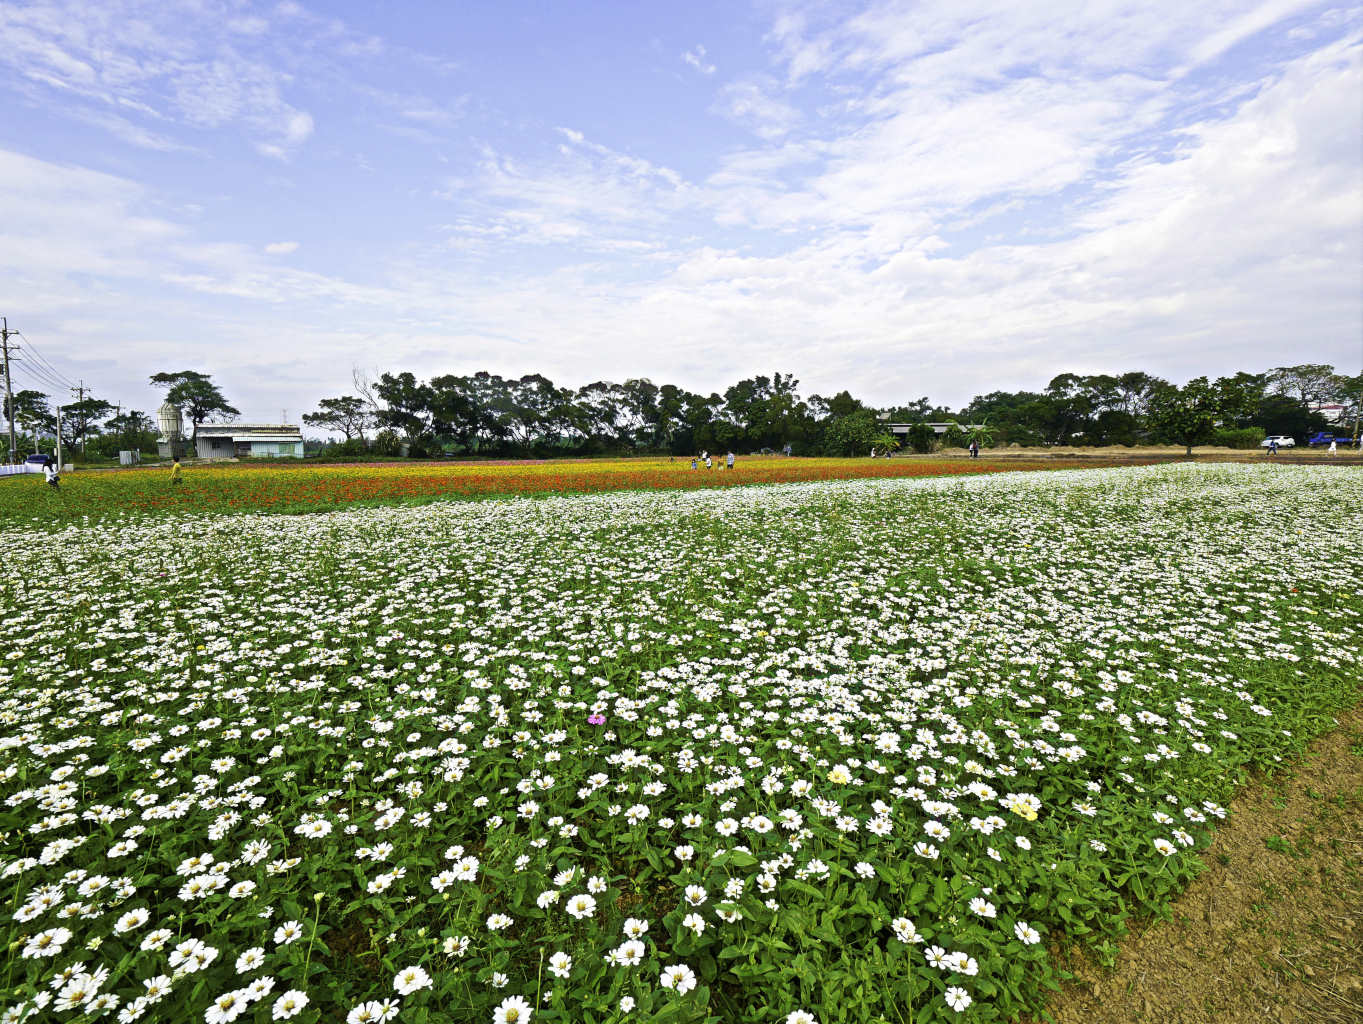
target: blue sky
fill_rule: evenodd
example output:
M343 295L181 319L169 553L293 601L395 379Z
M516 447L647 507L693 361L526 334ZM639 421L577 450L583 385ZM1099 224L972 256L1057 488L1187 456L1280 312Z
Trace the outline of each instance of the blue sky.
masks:
M843 389L886 406L926 394L954 406L990 389L1042 388L1054 373L1147 370L1175 379L1316 360L1357 372L1363 355L1363 14L1356 4L1302 2L950 3L427 4L12 0L0 9L0 308L64 378L82 379L108 400L150 409L160 400L145 379L156 371L192 368L213 374L248 420L291 417L351 388L352 371L545 373L562 385L642 375L708 392L753 373L794 372L805 394ZM16 382L42 386L33 364L18 364Z

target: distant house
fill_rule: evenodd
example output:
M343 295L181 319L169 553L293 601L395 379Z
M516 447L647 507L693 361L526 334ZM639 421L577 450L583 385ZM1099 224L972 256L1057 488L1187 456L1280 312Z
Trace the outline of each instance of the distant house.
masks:
M935 435L940 437L953 428L965 431L970 431L983 428L981 424L968 424L963 427L955 421L947 422L931 422L924 424L932 429ZM897 438L904 438L915 424L903 423L886 423L884 428Z
M1348 410L1347 406L1337 403L1311 403L1310 411L1321 416L1329 423L1338 424L1344 421Z
M196 454L198 458L208 459L263 457L304 457L303 439L299 427L285 424L232 424L204 424L199 426L196 439Z

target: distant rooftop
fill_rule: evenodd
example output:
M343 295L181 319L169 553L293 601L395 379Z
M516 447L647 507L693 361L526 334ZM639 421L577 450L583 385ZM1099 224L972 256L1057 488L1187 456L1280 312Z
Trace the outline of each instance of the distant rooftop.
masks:
M260 433L280 434L285 433L297 434L301 432L299 426L290 424L232 423L226 424L201 424L198 429L198 435L203 436L227 436Z

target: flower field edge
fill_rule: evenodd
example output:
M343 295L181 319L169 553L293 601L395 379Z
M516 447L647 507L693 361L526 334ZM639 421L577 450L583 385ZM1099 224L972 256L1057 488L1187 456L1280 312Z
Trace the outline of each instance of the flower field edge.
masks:
M1066 467L1066 462L938 462L819 458L753 458L740 459L734 470L689 470L689 460L631 459L449 464L395 463L290 466L241 464L196 466L186 471L182 485L172 485L165 470L147 469L78 473L65 476L60 491L54 492L36 477L16 477L0 486L0 523L25 528L51 523L82 523L119 516L168 516L259 512L298 514L358 507L416 505L445 500L497 500L520 497L629 491L685 490L843 479L933 478Z

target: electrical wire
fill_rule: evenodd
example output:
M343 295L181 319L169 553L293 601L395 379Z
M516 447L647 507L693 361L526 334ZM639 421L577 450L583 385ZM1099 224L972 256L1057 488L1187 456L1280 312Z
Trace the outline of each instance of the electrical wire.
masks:
M12 360L11 366L44 385L62 392L68 390L65 379L49 370L41 364L20 357Z
M53 376L64 382L66 387L74 389L78 386L62 373L38 350L30 338L22 332L17 330L13 332L24 338L28 351L38 359L40 363L50 371Z
M63 395L68 389L64 383L58 380L46 371L31 363L21 363L16 359L12 359L11 364L11 372L21 371L25 376L41 386L57 391L59 396Z

